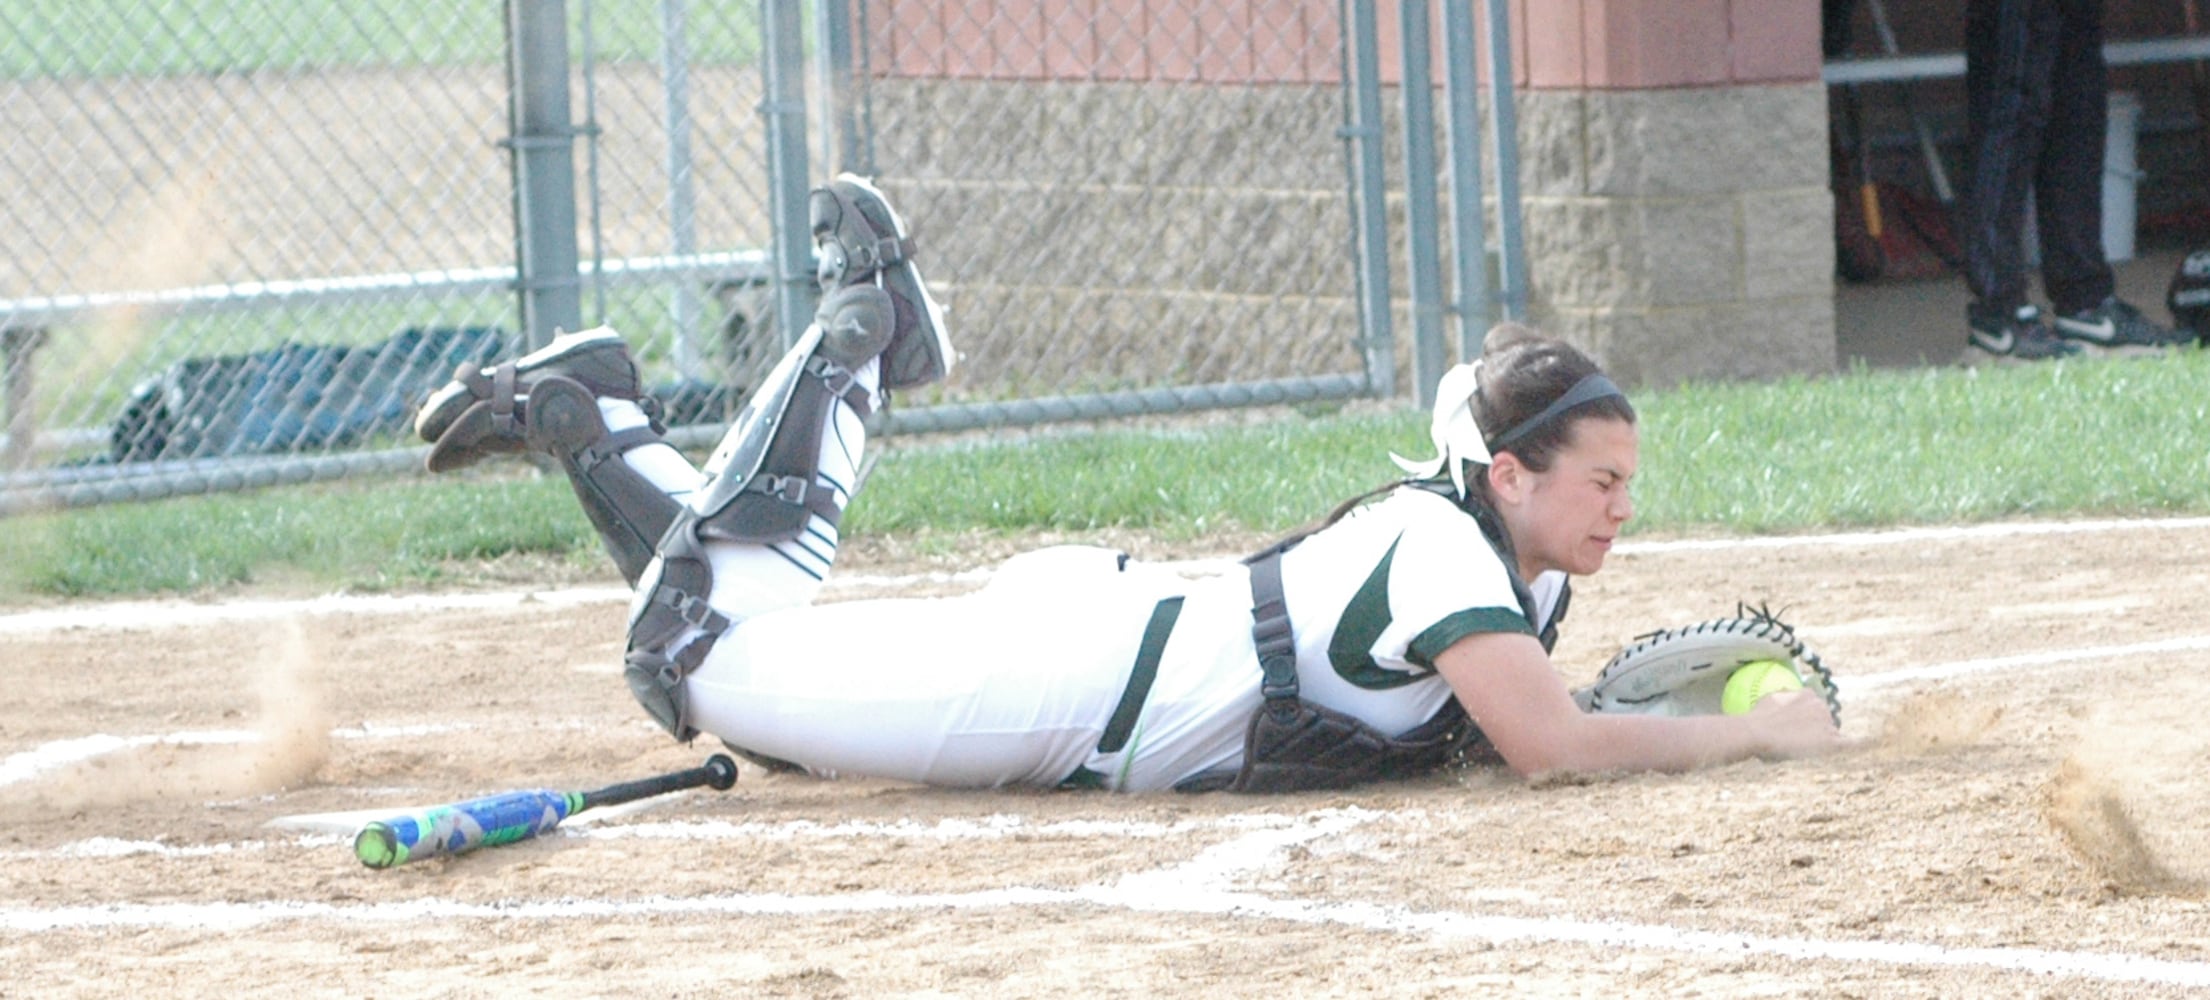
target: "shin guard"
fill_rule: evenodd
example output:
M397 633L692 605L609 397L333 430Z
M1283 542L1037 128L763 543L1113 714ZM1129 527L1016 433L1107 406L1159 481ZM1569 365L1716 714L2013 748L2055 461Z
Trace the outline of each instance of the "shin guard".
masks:
M770 374L704 469L711 478L689 503L699 516L698 532L702 538L767 545L799 536L814 515L833 525L841 520L842 501L836 494L840 488L848 493L854 484L828 484L819 477L821 449L840 402L864 419L871 413L870 394L847 365L832 354L833 346L817 324Z
M573 380L555 377L540 380L530 394L530 417L525 430L528 446L549 453L561 464L582 507L626 580L635 586L682 505L622 459L624 452L664 441L652 427L640 427L617 433L607 431L592 392Z
M661 552L638 581L630 610L625 665L625 683L650 716L679 741L687 743L699 735L691 723L683 682L734 623L707 605L712 586L711 568L696 531L697 515L685 506L661 541Z

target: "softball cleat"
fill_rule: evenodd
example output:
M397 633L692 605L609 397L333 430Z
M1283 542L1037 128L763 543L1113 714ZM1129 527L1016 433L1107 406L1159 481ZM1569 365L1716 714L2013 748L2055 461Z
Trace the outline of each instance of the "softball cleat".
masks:
M809 196L809 214L816 245L817 281L822 289L822 308L817 318L825 333L824 353L854 369L879 352L882 388L897 389L929 384L945 377L956 360L939 304L932 298L912 257L911 232L880 191L865 179L846 173ZM875 321L879 314L890 319L886 332Z
M526 451L526 409L531 387L543 378L556 377L572 380L597 396L645 401L637 369L622 338L612 329L603 327L560 335L544 348L511 362L483 368L463 365L452 381L430 394L416 414L415 429L418 436L434 445L429 461L430 470L437 473L465 466L490 455Z

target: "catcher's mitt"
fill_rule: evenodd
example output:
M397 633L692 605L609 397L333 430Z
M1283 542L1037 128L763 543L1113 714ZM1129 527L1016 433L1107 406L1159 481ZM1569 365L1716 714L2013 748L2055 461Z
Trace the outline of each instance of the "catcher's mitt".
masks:
M1576 699L1585 711L1676 716L1720 714L1724 689L1732 673L1743 664L1773 659L1790 665L1806 688L1822 696L1838 724L1840 709L1833 678L1816 653L1807 648L1790 627L1762 606L1754 608L1742 604L1734 617L1715 619L1690 626L1646 634L1613 657L1590 686L1575 692Z

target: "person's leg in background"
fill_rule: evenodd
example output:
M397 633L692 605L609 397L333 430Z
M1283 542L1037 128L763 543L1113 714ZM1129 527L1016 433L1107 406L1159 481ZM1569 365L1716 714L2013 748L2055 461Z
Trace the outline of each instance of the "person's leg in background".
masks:
M2043 284L2055 315L2054 330L2060 337L2094 349L2162 348L2186 339L2148 320L2138 309L2116 297L2114 276L2103 242L2103 206L2108 138L2108 74L2103 55L2102 0L2052 0L2059 24L2057 41L2050 53L2051 101L2042 152L2035 166L2033 185L2039 228Z
M2049 80L2057 12L2051 0L1969 0L1966 21L1968 147L1971 154L1970 174L1960 204L1966 281L1974 299L1968 307L1968 344L1983 355L2028 360L2063 357L2079 350L2054 335L2028 300L2023 238L2027 198L2050 110Z

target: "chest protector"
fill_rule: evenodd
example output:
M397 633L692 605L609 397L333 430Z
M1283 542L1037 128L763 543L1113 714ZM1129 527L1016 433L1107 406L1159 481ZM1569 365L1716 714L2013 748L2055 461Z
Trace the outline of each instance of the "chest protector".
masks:
M1202 773L1177 784L1177 790L1195 792L1221 790L1259 794L1336 789L1423 774L1486 747L1486 739L1455 697L1447 699L1435 715L1406 733L1391 737L1352 716L1300 698L1293 627L1288 615L1280 570L1281 556L1307 536L1300 534L1247 558L1253 596L1253 635L1262 670L1261 691L1265 699L1247 725L1242 766ZM1474 516L1498 549L1523 612L1531 623L1540 619L1533 594L1513 567L1509 544L1490 518ZM1557 609L1538 636L1546 651L1555 646L1557 621L1563 618L1569 592L1561 592Z

